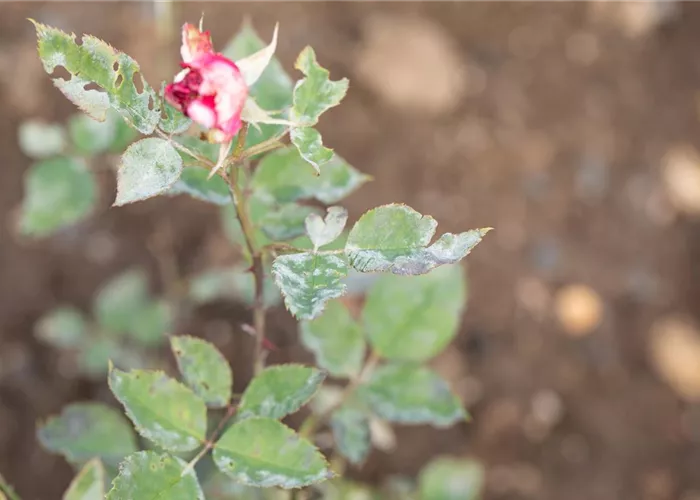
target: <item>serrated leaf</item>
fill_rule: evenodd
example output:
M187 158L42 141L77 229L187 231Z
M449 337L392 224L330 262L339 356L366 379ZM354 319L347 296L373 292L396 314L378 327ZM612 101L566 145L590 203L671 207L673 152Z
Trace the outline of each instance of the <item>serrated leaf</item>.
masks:
M252 274L247 268L240 266L235 266L231 268L218 268L207 270L190 280L190 287L189 296L197 304L209 302L220 299L238 300L251 306L254 301L254 278ZM264 302L269 308L279 304L281 298L279 290L270 276L266 276L264 282Z
M117 178L117 194L114 205L118 206L150 198L167 192L179 179L183 168L183 159L168 141L160 138L150 137L133 143L122 155Z
M63 127L59 124L47 123L37 120L28 120L20 124L18 132L18 143L23 153L32 158L41 159L57 155L63 152L66 144L65 132Z
M331 254L304 253L281 255L275 259L272 266L272 272L276 283L282 292L287 309L298 319L312 319L316 317L322 312L326 302L331 299L344 295L346 287L342 280L347 274L347 265L345 260L342 256Z
M316 124L320 115L328 109L339 104L347 92L348 86L348 80L344 78L338 81L330 81L329 76L329 71L318 65L314 50L308 46L299 54L294 67L303 73L306 77L296 83L294 90L292 114L292 120L309 125Z
M170 338L171 346L177 362L178 368L188 386L211 407L225 407L229 403L232 391L233 377L231 369L225 358L214 345L201 339L187 336L175 336Z
M159 123L159 127L164 133L177 135L186 132L192 124L192 120L186 116L179 110L168 103L164 98L166 84L164 81L161 86L160 96L161 102L161 106L163 111Z
M477 500L481 498L484 481L484 466L475 460L440 457L433 460L420 472L419 479L420 500Z
M82 313L73 307L60 307L51 311L42 317L37 323L35 328L36 334L39 338L53 346L61 348L71 348L79 346L85 339L87 332L87 325L84 317Z
M112 488L107 495L106 500L140 500L153 499L182 500L204 500L204 496L193 468L188 468L186 463L181 459L165 453L161 454L151 451L143 451L130 455L120 466L120 474L114 479Z
M308 216L317 214L319 210L314 207L306 206L295 203L288 203L280 206L269 206L262 216L255 221L256 224L266 237L273 241L286 241L299 237L305 233L305 222Z
M79 107L94 118L101 121L105 119L107 111L111 105L138 130L146 135L153 132L160 118L160 113L156 94L140 75L140 69L138 63L126 54L117 51L106 43L92 36L84 35L80 45L76 44L74 34L69 35L57 29L34 22L37 32L39 54L46 72L51 74L57 66L63 66L73 77L68 81L61 78L53 78L55 85L72 101ZM104 92L84 88L89 83L96 83ZM139 92L134 82L138 74L144 91Z
M314 170L300 155L296 148L286 148L271 153L265 156L258 165L251 181L251 187L257 195L281 203L314 198L326 204L335 203L348 195L371 178L359 172L337 155L324 165L320 175L316 175Z
M347 221L348 214L345 208L337 206L328 207L325 218L313 213L306 217L305 223L306 231L314 246L315 250L332 242L341 235Z
M19 229L24 234L39 237L46 236L63 227L71 225L86 218L94 207L97 199L97 187L92 174L82 160L58 157L34 164L25 175L25 195L22 203Z
M105 470L100 460L96 458L89 461L85 465L70 483L69 487L63 496L63 500L104 500L105 492Z
M246 389L241 399L237 412L239 420L256 416L278 419L295 412L313 396L325 378L325 374L317 369L296 364L270 366L264 370L253 379Z
M301 339L304 345L315 354L317 365L337 377L351 377L358 374L362 366L365 354L365 343L362 329L358 323L354 321L346 307L339 301L330 301L322 314L312 321L304 321L300 323Z
M206 426L206 407L204 401L188 388L161 372L136 370L127 373L114 368L109 373L109 386L117 399L124 405L127 415L134 424L139 434L167 450L178 452L190 451L196 448L205 440Z
M122 414L112 408L100 403L75 403L64 407L60 415L49 418L44 424L40 425L37 432L40 443L49 451L63 455L70 463L81 464L95 457L101 458L106 464L115 465L127 455L137 450L135 436L129 424Z
M71 140L77 152L87 155L92 155L101 153L109 149L115 141L118 129L118 121L122 118L112 113L107 113L105 121L98 121L83 113L77 113L70 117L68 124Z
M331 160L334 154L333 150L323 146L321 134L315 129L311 127L294 127L290 132L290 138L292 143L298 150L303 159L307 161L315 170L319 175L321 171L321 167Z
M227 430L215 445L213 459L220 470L234 478L239 483L252 486L265 487L298 488L322 481L332 476L322 455L311 443L299 437L295 432L276 420L260 417L256 417L237 422Z
M368 383L362 386L359 393L377 415L389 421L408 424L431 424L438 427L448 426L466 418L466 414L458 398L452 393L448 384L435 373L424 367L417 365L392 363L377 368Z
M330 423L337 450L350 462L354 464L360 464L365 460L371 448L369 420L365 413L355 408L345 405L333 413Z
M439 268L426 275L413 277L392 275L382 275L369 291L363 310L363 320L369 341L377 353L388 359L424 361L438 354L450 343L457 333L466 299L465 278L462 267L457 264Z
M445 233L432 245L428 246L436 230L437 223L431 216L425 216L407 206L399 204L391 204L378 207L365 213L350 231L346 245L346 252L353 267L362 272L389 272L406 275L425 274L439 265L456 263L470 253L490 229L488 228L473 230L458 234Z
M136 269L132 269L118 275L109 281L99 290L95 299L94 308L96 319L103 328L113 333L120 334L129 332L133 329L137 315L148 300L148 278L144 271Z

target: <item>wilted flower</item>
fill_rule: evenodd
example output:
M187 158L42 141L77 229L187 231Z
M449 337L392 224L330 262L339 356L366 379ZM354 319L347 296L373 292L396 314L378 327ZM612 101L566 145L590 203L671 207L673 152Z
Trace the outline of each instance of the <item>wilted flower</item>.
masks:
M208 31L201 32L192 24L185 24L183 28L181 53L183 61L180 65L184 68L175 78L173 83L166 86L165 97L168 102L194 121L210 130L209 138L214 143L229 143L241 127L241 115L248 93L248 86L237 65L223 55L214 52Z

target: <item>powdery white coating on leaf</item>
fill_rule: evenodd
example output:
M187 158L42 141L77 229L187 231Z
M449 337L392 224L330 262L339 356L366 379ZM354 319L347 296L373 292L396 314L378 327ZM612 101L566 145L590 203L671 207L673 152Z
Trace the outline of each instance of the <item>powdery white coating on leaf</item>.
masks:
M242 484L261 487L299 488L328 479L333 476L324 458L312 444L299 436L291 429L273 419L256 417L237 422L227 430L215 445L213 459L219 469Z
M280 256L275 259L272 266L272 272L276 283L283 293L287 309L298 319L312 319L320 314L328 300L339 297L345 293L346 287L342 280L347 274L347 264L341 256L329 254L299 253Z
M266 368L252 380L242 396L238 409L238 418L243 419L255 416L279 419L298 410L308 401L312 398L325 379L325 373L313 368L297 364L285 364Z
M152 197L167 192L178 180L183 168L182 158L167 140L152 137L143 139L131 145L122 156L117 178L117 195L114 205L118 206Z
M311 214L306 218L305 223L306 230L309 237L314 245L315 249L326 245L336 240L341 234L347 222L348 214L345 208L337 206L328 207L325 219L317 214Z
M332 149L323 146L321 134L316 129L309 127L294 127L290 132L290 137L291 141L298 150L302 157L319 173L322 166L332 159L334 153Z
M139 434L166 449L177 452L189 451L198 447L205 440L206 424L206 409L204 401L183 385L159 371L151 371L133 370L128 373L112 368L108 377L109 386L115 396L124 406L127 415L131 420Z
M204 500L204 495L193 468L186 468L187 464L181 459L165 453L161 454L151 451L142 451L129 456L120 466L119 475L114 479L112 489L108 492L106 500Z

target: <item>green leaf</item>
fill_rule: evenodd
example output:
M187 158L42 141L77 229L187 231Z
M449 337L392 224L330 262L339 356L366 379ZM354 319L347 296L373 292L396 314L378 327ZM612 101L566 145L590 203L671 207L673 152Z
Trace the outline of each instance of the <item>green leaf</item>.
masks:
M364 462L371 448L369 420L366 414L360 410L347 405L345 405L333 413L330 423L334 438L337 450L350 462L354 464L359 464Z
M187 194L193 198L222 206L226 205L231 203L231 196L225 180L219 176L214 176L209 178L209 171L202 168L193 166L184 168L180 177L167 194L174 195Z
M63 500L104 500L105 492L105 470L100 460L96 458L89 461L74 478L69 486L68 490L64 493Z
M120 466L120 474L114 479L112 488L107 495L106 500L145 500L149 499L186 500L204 500L204 496L193 468L189 467L183 460L165 453L161 454L151 451L143 451L130 455Z
M165 299L157 301L148 301L142 304L140 309L134 312L131 326L127 333L132 338L145 347L160 345L165 339L166 334L172 329L174 318L174 313L170 304Z
M321 134L316 129L309 127L294 127L290 132L290 138L292 143L298 150L303 159L307 161L315 170L319 175L321 171L321 167L331 160L334 154L333 150L323 146Z
M315 250L328 244L336 240L342 233L348 218L347 210L342 207L334 206L328 208L326 217L324 218L315 213L311 214L306 218L305 223L306 231L314 246Z
M64 127L59 124L51 124L36 120L28 120L20 124L18 132L18 143L23 153L32 158L41 159L57 155L63 152L66 144Z
M273 241L285 241L293 239L302 235L305 233L305 221L308 216L317 214L318 209L312 207L300 205L296 203L288 203L277 207L271 206L265 211L264 215L255 222L266 237Z
M22 204L19 228L23 234L40 237L48 235L63 227L73 224L86 218L94 207L97 200L97 187L93 176L84 162L74 159L58 157L34 164L25 175L25 195Z
M243 419L258 416L279 419L298 410L314 395L325 378L325 374L317 369L296 364L285 364L266 368L252 380L246 389L241 399L238 409L238 418Z
M61 348L73 348L78 346L85 340L87 333L87 325L84 317L82 313L76 309L71 307L60 307L51 311L41 318L36 325L35 329L37 337L53 346Z
M94 305L96 319L103 328L113 333L121 334L130 332L134 327L138 315L148 300L148 279L146 273L139 269L133 269L122 273L111 279L98 291Z
M201 339L188 336L175 336L170 338L171 346L177 362L178 368L188 386L211 407L225 407L229 402L231 397L233 378L231 369L225 358L214 345Z
M360 173L337 155L324 165L320 175L316 174L313 168L303 159L295 148L285 148L271 153L265 156L258 165L251 181L251 187L256 194L262 197L282 203L315 198L325 204L335 203L348 195L370 179L370 177Z
M478 461L445 457L440 457L431 461L421 472L419 478L420 500L477 500L481 498L484 481L484 468Z
M382 496L375 492L367 485L358 483L345 479L337 478L324 483L319 488L322 492L322 496L323 500L381 500L385 499L398 500L410 500L404 497Z
M428 246L436 230L437 223L432 217L423 215L409 207L399 204L391 204L378 207L365 213L350 231L346 245L346 251L352 266L360 272L389 272L406 275L425 274L439 265L455 263L465 257L479 243L490 228L473 230L458 234L445 233L432 245Z
M227 430L214 447L213 458L219 469L232 477L238 482L246 485L262 487L300 488L333 477L324 458L311 443L299 437L295 432L276 420L256 417L237 422Z
M235 266L231 268L218 268L210 269L194 277L190 282L189 296L195 303L200 304L220 299L237 300L249 305L254 303L254 279L252 273L246 268L242 266ZM267 274L264 281L264 302L270 308L280 303L280 293L273 280Z
M101 153L109 149L115 141L118 129L118 122L123 119L113 113L107 113L105 121L100 122L83 113L77 113L70 117L68 124L70 136L76 151L85 155L92 155Z
M161 86L160 96L161 102L162 114L160 118L159 127L165 133L174 135L181 134L187 131L192 124L192 120L186 116L180 111L168 103L164 98L165 88L166 84L164 81Z
M121 351L119 343L113 338L98 337L96 338L91 337L78 349L77 365L80 372L91 378L103 381L108 371L108 365L111 360L116 360L119 367L124 368L121 358Z
M272 266L272 272L276 283L282 292L287 309L298 319L312 319L316 317L322 312L326 302L331 299L344 295L346 287L342 280L347 274L347 264L342 256L331 254L299 253L279 256L275 259Z
M110 370L108 381L110 388L118 400L124 405L127 415L134 424L136 429L141 435L167 450L178 452L191 451L205 441L206 423L206 407L204 401L189 389L161 372L136 370L127 373L114 368Z
M89 403L75 403L64 407L61 414L50 418L43 424L39 425L37 433L42 446L52 452L61 454L70 462L74 464L81 464L95 457L101 458L108 465L116 465L127 455L137 450L136 440L133 431L123 415L114 409L103 404L91 402Z
M315 354L317 365L326 370L332 375L338 377L351 377L358 374L362 366L365 354L365 344L362 329L358 323L354 321L346 307L339 301L330 301L321 315L314 320L301 322L301 339L304 345Z
M294 89L292 116L294 121L311 125L316 124L320 115L330 108L338 105L345 95L348 88L348 80L344 78L338 81L330 81L329 76L329 71L318 65L315 53L311 47L307 46L300 54L294 66L304 74L305 78L297 82Z
M219 145L200 140L197 136L186 135L172 137L172 140L184 146L193 152L213 162L217 161L219 153ZM193 156L178 149L178 152L184 161L190 161L197 159Z
M462 267L458 265L440 267L427 275L411 277L392 275L382 275L370 290L363 311L363 319L369 341L377 353L388 359L424 361L438 354L450 343L457 333L466 299L465 278Z
M69 35L57 29L33 21L37 31L39 55L47 73L51 74L57 66L62 66L73 76L69 82L61 78L53 79L55 85L73 102L81 109L97 120L103 121L110 106L117 110L132 126L144 134L149 134L153 132L160 118L160 112L156 94L140 75L139 65L130 56L115 50L103 41L85 34L80 45L75 43L75 35ZM96 83L104 92L84 88L89 83ZM134 82L138 76L144 91L139 92Z
M6 481L4 477L0 473L0 500L20 500L20 498L10 484Z
M166 192L179 180L183 167L182 158L168 141L160 138L149 137L132 144L123 154L119 168L117 182L117 194L114 205L118 206L146 199Z
M431 424L438 427L444 427L466 418L466 414L458 398L452 393L448 384L436 374L424 367L411 364L386 364L376 370L368 383L361 387L360 393L362 397L380 417L393 422L409 424Z

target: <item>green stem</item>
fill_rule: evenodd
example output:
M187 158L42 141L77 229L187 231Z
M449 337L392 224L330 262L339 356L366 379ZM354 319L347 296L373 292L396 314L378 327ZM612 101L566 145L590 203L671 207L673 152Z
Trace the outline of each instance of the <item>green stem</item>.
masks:
M235 414L237 409L237 405L229 405L226 413L222 419L219 422L216 428L205 442L203 447L194 458L187 463L181 474L183 476L193 469L200 460L212 449L213 449L221 434L225 426L228 422Z
M4 477L0 473L0 498L2 498L2 495L6 496L8 500L20 500L19 495L15 491L9 484L9 483L5 481Z
M256 155L286 146L281 140L290 132L290 129L285 129L283 132L277 135L251 147L242 152L241 158L250 158Z

